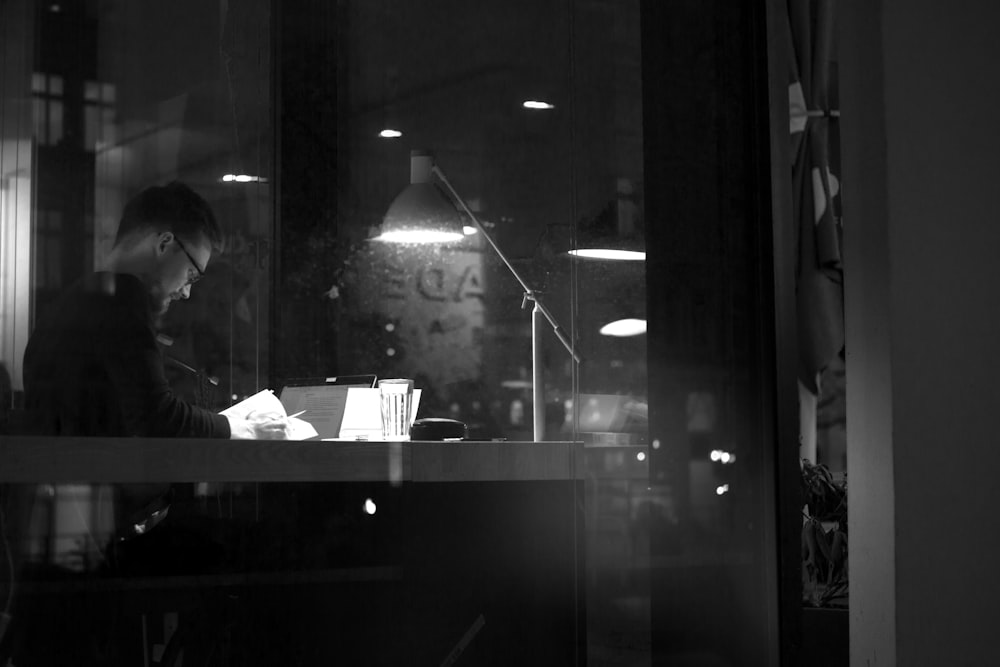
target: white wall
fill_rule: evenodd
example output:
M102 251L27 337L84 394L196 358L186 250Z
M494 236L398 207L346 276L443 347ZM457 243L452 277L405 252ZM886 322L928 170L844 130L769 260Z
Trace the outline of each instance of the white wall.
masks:
M984 0L943 3L930 0L850 0L842 6L841 42L844 150L844 193L848 373L848 419L851 553L851 653L853 665L1000 665L1000 647L995 630L1000 589L1000 538L993 512L1000 506L1000 388L1000 218L994 198L1000 187L1000 34L1000 4Z

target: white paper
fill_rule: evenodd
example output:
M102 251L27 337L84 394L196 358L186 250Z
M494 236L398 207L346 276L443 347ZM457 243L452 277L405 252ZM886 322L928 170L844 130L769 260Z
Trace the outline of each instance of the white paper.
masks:
M378 441L382 440L382 429L379 390L375 388L349 387L342 423L338 440L367 440ZM413 401L410 418L412 423L415 419L418 411L421 389L413 389Z
M270 389L265 389L228 408L220 413L225 416L246 420L252 413L273 413L287 418L285 407ZM288 418L289 429L288 440L304 440L318 436L316 429L306 420L296 417Z
M265 389L228 408L219 414L246 420L250 414L256 412L266 412L277 413L283 416L288 416L283 405L270 389Z
M309 422L319 435L326 437L335 437L339 432L344 412L349 386L319 385L317 386L305 386L287 387L281 392L280 400L289 414L295 414L302 410L305 411L304 419Z
M318 436L318 432L309 422L297 417L293 417L288 420L290 431L288 438L290 440L304 440Z

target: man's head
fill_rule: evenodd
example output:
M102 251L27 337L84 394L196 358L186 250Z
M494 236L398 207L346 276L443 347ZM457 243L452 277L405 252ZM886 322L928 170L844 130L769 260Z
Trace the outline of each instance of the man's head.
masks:
M173 300L188 298L192 284L202 277L213 252L222 248L222 234L214 215L207 202L187 186L176 181L164 186L156 186L145 189L127 203L123 212L112 251L113 270L134 274L146 285L153 314L160 315L164 314Z

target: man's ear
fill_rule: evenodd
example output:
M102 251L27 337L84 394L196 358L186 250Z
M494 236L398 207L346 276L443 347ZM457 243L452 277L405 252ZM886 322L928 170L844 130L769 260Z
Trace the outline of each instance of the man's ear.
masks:
M168 247L172 242L174 238L173 233L169 231L159 232L156 238L156 243L155 248L158 255L165 253Z

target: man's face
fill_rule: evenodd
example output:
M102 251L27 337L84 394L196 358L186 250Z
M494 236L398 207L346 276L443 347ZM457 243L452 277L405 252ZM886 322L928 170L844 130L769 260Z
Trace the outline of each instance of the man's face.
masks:
M149 275L148 288L153 314L158 317L164 315L173 301L189 297L191 286L201 278L211 257L211 247L208 241L201 235L191 238L181 238L172 232L163 232L158 236L156 264L154 269Z

